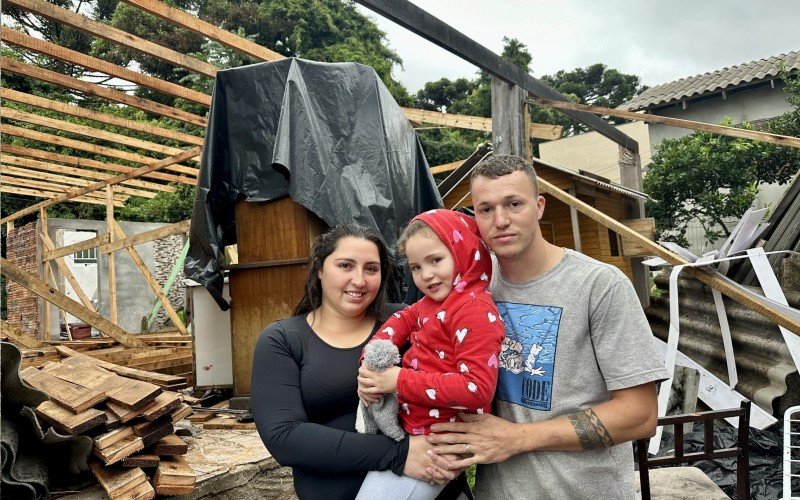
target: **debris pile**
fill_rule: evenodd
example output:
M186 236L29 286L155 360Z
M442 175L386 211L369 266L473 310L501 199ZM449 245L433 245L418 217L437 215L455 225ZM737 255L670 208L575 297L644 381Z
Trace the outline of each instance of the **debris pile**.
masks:
M38 405L34 410L37 416L59 432L70 435L87 435L93 440L93 453L96 457L91 464L91 470L111 499L152 499L156 494L165 495L189 494L194 490L196 476L182 456L188 452L188 445L176 435L173 424L193 413L191 407L183 401L183 396L171 389L186 387L186 378L155 373L105 362L59 345L55 350L66 357L60 361L49 361L38 367L29 366L20 371L21 378L31 386L47 394L50 399Z

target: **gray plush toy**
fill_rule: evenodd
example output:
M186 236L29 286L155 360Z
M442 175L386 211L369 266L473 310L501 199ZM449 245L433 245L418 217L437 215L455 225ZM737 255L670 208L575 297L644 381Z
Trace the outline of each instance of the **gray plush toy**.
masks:
M396 393L385 394L380 402L365 406L359 401L356 419L356 429L359 433L370 434L375 434L379 431L397 441L404 439L405 433L399 423L399 407ZM400 357L397 347L389 340L378 339L370 342L365 346L363 363L366 367L374 371L383 371L399 363Z

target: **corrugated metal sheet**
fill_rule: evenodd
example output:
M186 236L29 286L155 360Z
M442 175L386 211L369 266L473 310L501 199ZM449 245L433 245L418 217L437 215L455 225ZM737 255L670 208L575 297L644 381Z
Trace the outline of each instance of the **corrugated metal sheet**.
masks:
M788 70L800 70L800 50L789 53L749 62L681 79L652 87L618 107L630 111L638 111L704 95L722 92L745 84L749 84L770 79L779 75L781 65L785 65Z
M613 183L609 179L601 180L583 171L578 172L571 169L542 160L538 158L534 158L534 166L540 164L552 169L562 172L583 183L603 188L625 196L645 201L649 199L646 194L626 187L619 184Z
M736 390L775 416L779 416L789 407L800 404L800 379L777 326L757 314L725 297L739 379ZM696 280L680 280L680 333L679 350L713 373L723 381L727 381L727 372L720 328L709 287ZM669 300L666 296L668 285L668 273L661 273L656 279L656 286L665 292L664 297L651 300L651 305L645 312L655 335L666 342L668 335L669 313ZM798 308L800 304L800 293L787 293L787 299L792 307Z

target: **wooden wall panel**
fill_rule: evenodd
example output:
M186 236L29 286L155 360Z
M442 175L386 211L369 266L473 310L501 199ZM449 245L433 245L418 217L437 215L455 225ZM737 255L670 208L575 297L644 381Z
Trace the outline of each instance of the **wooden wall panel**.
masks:
M232 343L234 391L237 395L250 394L253 348L263 328L276 320L288 317L301 297L306 268L305 263L287 263L268 267L232 270L230 275L231 309L231 337ZM301 206L288 197L264 203L238 202L236 206L238 254L239 264L258 263L303 259L308 257L311 239L319 230L319 223Z

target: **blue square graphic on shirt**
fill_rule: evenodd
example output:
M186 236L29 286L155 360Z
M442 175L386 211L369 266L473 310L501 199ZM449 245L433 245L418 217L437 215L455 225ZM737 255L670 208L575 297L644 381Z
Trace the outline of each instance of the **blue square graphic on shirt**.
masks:
M551 407L555 358L560 320L564 309L559 307L503 302L496 302L505 325L506 337L503 342L500 356L499 377L496 398L514 404L537 410L549 411Z

